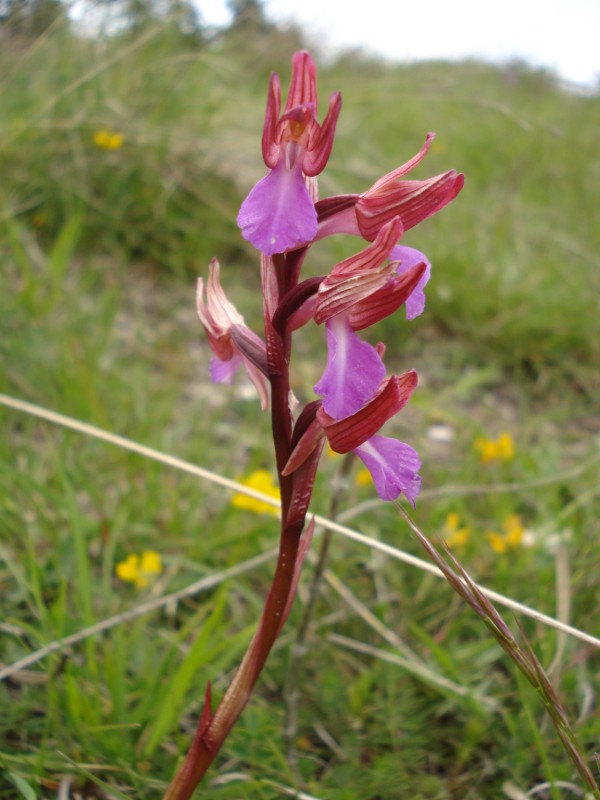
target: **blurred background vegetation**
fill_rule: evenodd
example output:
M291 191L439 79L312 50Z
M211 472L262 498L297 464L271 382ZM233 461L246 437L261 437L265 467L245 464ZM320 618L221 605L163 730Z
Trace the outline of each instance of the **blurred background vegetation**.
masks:
M390 428L422 453L425 494L417 512L423 528L456 538L459 555L477 579L551 614L559 613L598 635L598 486L600 315L599 147L600 95L569 92L551 74L518 63L496 66L474 62L395 65L350 52L331 58L293 28L279 29L267 21L258 2L238 0L228 29L211 31L188 0L89 2L77 20L60 0L2 0L0 9L0 390L102 426L235 477L271 465L268 426L242 382L232 390L207 383L208 352L194 314L194 283L214 255L220 259L226 291L255 329L261 324L257 254L241 237L234 220L241 200L264 171L259 145L268 77L275 70L287 85L292 52L308 45L318 58L320 102L341 88L344 103L332 158L320 182L321 195L362 191L418 151L428 130L438 132L431 152L414 177L424 177L455 167L466 174L466 187L453 205L406 235L405 242L426 252L434 266L424 317L409 325L397 314L372 334L385 340L390 370L419 369L421 389ZM202 797L283 797L268 781L304 788L319 798L513 798L545 780L574 781L572 770L534 700L471 617L439 582L337 541L331 569L433 669L499 701L499 710L441 691L394 665L346 650L326 637L333 630L378 647L387 646L327 588L322 598L306 664L296 748L300 775L286 762L282 691L297 611L256 695L213 773L213 779L237 775L240 782L211 786ZM5 663L138 602L250 557L275 544L276 524L272 518L233 508L223 491L5 409L0 409L0 592L3 602L0 660ZM237 662L259 613L271 571L268 565L213 592L128 624L1 684L0 751L2 798L55 797L66 777L86 796L159 797L189 739L206 679L219 691ZM590 755L599 748L600 721L591 698L597 690L598 656L590 649L526 622L544 664L555 664L555 680ZM298 339L294 372L298 396L307 400L324 364L322 331L308 330ZM145 550L159 551L165 568L150 586L130 587L115 574L116 563ZM363 531L415 550L391 509L373 503L355 521ZM316 245L306 268L319 274L356 249L358 242L334 239ZM473 441L506 433L514 440L515 454L483 464ZM314 509L326 514L336 462L326 459ZM349 487L348 509L374 496L358 477ZM567 798L572 790L540 789L537 797ZM505 543L515 514L524 535Z

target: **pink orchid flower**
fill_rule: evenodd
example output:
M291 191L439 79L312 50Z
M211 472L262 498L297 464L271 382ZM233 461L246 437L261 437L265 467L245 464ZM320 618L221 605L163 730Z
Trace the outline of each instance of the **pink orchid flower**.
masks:
M312 179L324 169L331 153L337 120L341 107L341 96L338 92L331 96L327 114L322 125L318 123L317 108L316 68L309 53L301 51L295 54L292 61L292 78L284 112L280 117L281 97L279 77L274 73L270 79L262 141L263 159L270 172L254 186L242 204L237 220L244 237L267 256L297 248L313 240L317 232L317 214L315 209L316 185Z
M267 378L266 348L261 338L245 325L244 318L227 298L220 282L220 268L217 260L213 259L209 266L209 276L206 289L207 300L204 302L204 287L202 278L198 278L197 291L197 311L206 334L210 346L214 354L210 364L210 377L213 382L231 384L234 374L242 364L258 392L263 411L268 407L269 393L269 384Z
M319 221L317 239L330 235L342 233L360 235L368 241L375 239L382 225L397 217L401 220L403 232L408 230L440 210L457 196L464 184L464 175L451 170L424 180L401 180L425 158L435 137L435 133L428 133L424 144L420 151L406 163L382 177L366 191L359 195L355 194L339 195L324 199L316 204Z
M353 451L363 462L371 474L379 497L385 500L395 499L403 492L413 506L420 489L421 480L418 474L420 463L418 455L409 445L392 438L375 435L384 423L404 407L417 384L417 373L413 370L385 380L386 370L378 350L360 339L344 315L340 315L327 322L328 355L326 368L320 380L314 387L315 392L323 397L321 409L315 414L333 450L342 453Z

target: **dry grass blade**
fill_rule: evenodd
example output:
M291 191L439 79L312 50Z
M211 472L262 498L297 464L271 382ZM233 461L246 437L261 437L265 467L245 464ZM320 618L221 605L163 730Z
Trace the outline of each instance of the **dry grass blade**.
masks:
M446 555L452 563L452 568L428 538L418 527L403 508L397 504L401 516L406 520L418 541L442 572L450 585L468 604L476 613L492 633L502 648L536 690L547 711L564 748L585 784L590 788L594 796L600 800L600 789L586 761L585 757L558 698L521 625L517 622L521 635L523 646L518 644L512 632L492 603L457 560L455 556L447 550Z
M432 672L427 668L413 662L394 653L374 647L366 643L331 632L327 634L328 641L348 649L382 660L400 667L426 682L439 688L445 688L449 691L461 697L471 697L488 710L493 710L497 709L497 704L493 699L480 696L467 688L446 680Z
M409 672L426 683L448 691L462 697L471 696L488 708L495 708L496 704L492 699L475 695L470 689L442 676L430 669L406 643L392 630L383 624L376 615L367 608L331 570L325 570L324 577L326 582L361 619L374 630L389 644L397 649L403 656L394 656L393 663L403 667ZM365 644L361 651L377 657L385 658L386 651L378 650ZM328 638L333 642L337 634L329 634ZM339 644L344 637L338 637L335 641Z

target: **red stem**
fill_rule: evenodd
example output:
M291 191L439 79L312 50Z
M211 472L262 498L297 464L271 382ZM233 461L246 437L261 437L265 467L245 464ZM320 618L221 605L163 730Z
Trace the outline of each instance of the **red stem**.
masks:
M281 474L290 455L293 422L289 405L289 363L291 348L291 336L285 335L276 369L270 377L273 438L281 493L282 515L279 555L271 587L267 597L259 625L239 667L213 715L205 708L192 745L164 796L164 800L189 800L206 772L216 757L226 738L245 707L271 650L278 636L293 582L300 538L303 529L310 491L299 513L297 507L290 516L290 508L294 486L294 475L285 476ZM290 254L290 264L285 256L275 256L272 263L276 271L280 299L296 284L303 255Z
M267 598L259 626L233 679L226 691L214 715L208 724L201 723L188 753L164 796L164 800L189 800L203 776L216 757L227 736L244 709L280 630L280 621L283 615L292 581L301 531L283 530L280 542L280 551L272 586Z

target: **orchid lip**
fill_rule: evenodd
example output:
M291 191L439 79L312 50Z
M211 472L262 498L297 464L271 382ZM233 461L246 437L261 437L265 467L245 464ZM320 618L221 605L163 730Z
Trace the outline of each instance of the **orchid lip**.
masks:
M299 247L311 241L316 233L317 223L316 211L303 178L300 160L296 159L291 169L282 161L260 181L256 184L242 204L237 220L244 238L250 242L265 255L269 256Z

